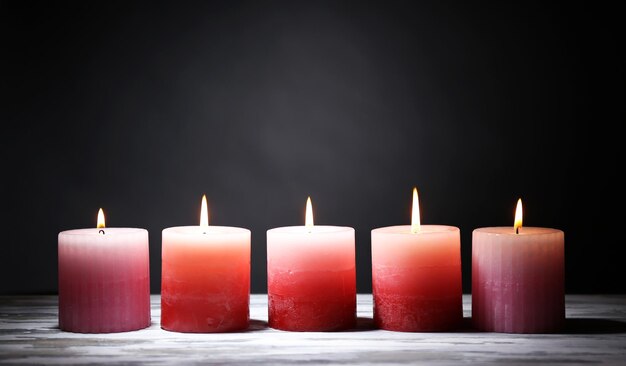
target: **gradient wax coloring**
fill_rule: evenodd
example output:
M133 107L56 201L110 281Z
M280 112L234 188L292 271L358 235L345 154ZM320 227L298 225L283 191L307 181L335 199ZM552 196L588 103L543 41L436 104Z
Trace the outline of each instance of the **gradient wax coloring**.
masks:
M420 331L441 331L453 329L459 325L462 319L462 292L460 246L460 233L458 228L450 226L430 225L422 225L419 232L412 233L409 225L379 228L372 230L372 274L374 309L374 320L377 327L388 330L413 332Z
M276 329L295 331L335 331L353 328L356 323L356 283L355 260L355 236L353 228L334 226L293 226L272 229L267 231L267 259L268 283L269 326Z
M196 333L224 332L246 329L249 323L250 259L250 245L251 235L249 229L221 226L185 226L164 229L162 233L162 282L161 305L161 328L172 331Z
M83 333L100 333L119 332L142 329L150 325L149 251L148 233L145 229L127 228L98 228L63 231L59 234L58 241L59 309L59 326L61 330Z
M483 331L514 333L542 333L558 331L563 326L565 319L564 290L564 231L549 228L523 227L517 235L512 227L491 227L477 229L473 231L472 254L472 319L476 328Z

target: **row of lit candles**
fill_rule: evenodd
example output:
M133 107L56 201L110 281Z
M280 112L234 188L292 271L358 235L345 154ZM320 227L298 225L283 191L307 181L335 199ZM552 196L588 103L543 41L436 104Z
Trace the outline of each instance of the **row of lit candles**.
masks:
M558 331L564 322L564 233L558 229L522 227L522 200L518 200L514 226L474 229L472 242L472 318L477 329L486 331L532 333ZM413 189L412 224L372 229L372 281L375 324L382 329L398 331L443 331L456 329L462 322L462 303L460 231L457 227L441 225L420 225L418 195ZM249 322L250 263L250 229L208 225L206 197L202 198L200 225L165 228L162 233L161 328L181 332L225 332L247 329ZM104 215L100 209L97 228L64 231L59 234L59 325L62 330L87 333L116 332L140 329L150 326L148 233L145 229L125 228L105 228ZM275 228L267 231L268 318L270 327L290 331L334 331L352 329L356 323L355 235L352 227L314 225L310 197L306 206L305 225Z

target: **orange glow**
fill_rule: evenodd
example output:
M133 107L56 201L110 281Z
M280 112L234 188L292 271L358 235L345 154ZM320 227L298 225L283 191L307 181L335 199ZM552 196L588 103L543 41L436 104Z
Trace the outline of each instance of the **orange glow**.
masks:
M514 229L516 233L519 233L519 230L521 230L522 226L523 211L522 210L522 203L521 198L519 198L517 204L515 214L514 225Z
M97 228L105 228L105 219L104 215L103 210L101 207L98 212L97 219Z
M413 189L413 201L412 208L411 229L411 233L416 233L420 231L420 219L419 200L417 190L415 186Z
M202 200L201 206L200 221L200 226L205 227L205 226L209 226L208 215L208 211L207 204L206 195L203 195Z

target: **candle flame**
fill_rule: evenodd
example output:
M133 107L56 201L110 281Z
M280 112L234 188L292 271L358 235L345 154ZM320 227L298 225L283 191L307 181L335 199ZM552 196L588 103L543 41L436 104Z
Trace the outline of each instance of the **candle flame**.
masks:
M313 215L311 199L310 196L307 199L306 205L305 222L305 227L310 228L312 228L314 225Z
M97 228L105 228L105 219L104 215L103 210L101 207L98 212L97 219Z
M522 202L520 197L517 202L517 204L515 214L514 225L514 229L517 234L519 234L519 231L522 227L522 219L523 217Z
M203 195L202 198L201 208L200 219L200 226L205 227L205 226L209 226L207 204L206 195Z
M411 233L416 233L420 231L420 219L419 200L417 190L415 186L413 189L412 217L411 220Z

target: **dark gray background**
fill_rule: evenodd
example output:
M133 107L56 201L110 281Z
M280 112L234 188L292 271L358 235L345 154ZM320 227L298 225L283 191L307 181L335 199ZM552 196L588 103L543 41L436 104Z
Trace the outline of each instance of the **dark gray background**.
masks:
M411 186L420 188L423 223L456 225L462 229L464 291L470 292L471 231L477 227L511 225L516 198L524 198L526 225L561 228L566 234L566 286L568 292L624 292L624 180L618 176L623 167L624 69L622 14L606 4L573 2L563 6L527 2L286 2L248 1L147 3L131 2L2 2L0 6L2 143L0 285L1 294L54 293L57 287L56 236L62 230L95 226L97 208L105 207L109 226L143 227L150 231L151 291L159 293L161 229L171 226L197 224L201 194L208 195L211 224L247 227L252 230L252 292L266 291L265 231L272 227L303 224L305 197L312 195L317 223L352 226L356 229L358 292L371 292L370 230L377 227L409 223Z

